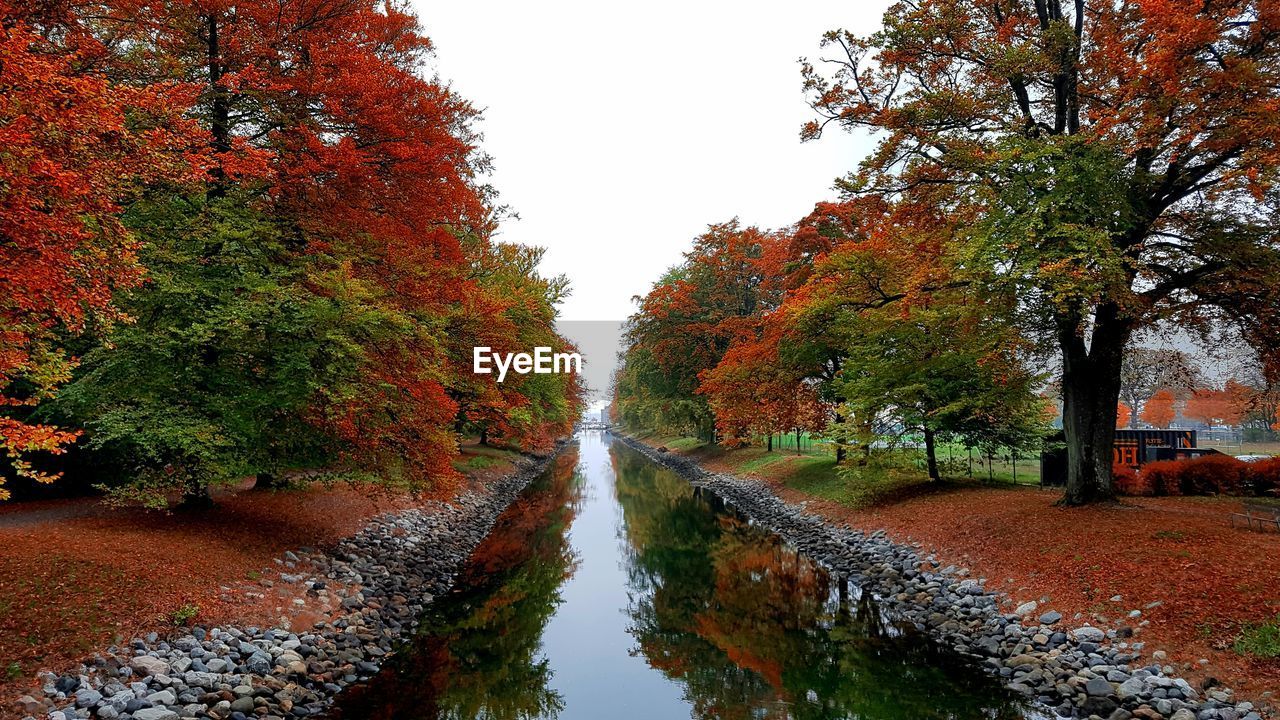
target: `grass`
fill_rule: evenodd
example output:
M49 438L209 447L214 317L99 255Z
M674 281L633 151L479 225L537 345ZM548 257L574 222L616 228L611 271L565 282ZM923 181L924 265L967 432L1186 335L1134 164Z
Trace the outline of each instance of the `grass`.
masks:
M520 453L512 449L490 445L481 445L473 441L462 445L459 457L453 461L454 468L460 472L477 471L513 466L520 459Z
M183 627L189 625L199 613L199 605L186 604L170 614L170 619L173 625L177 627Z
M1262 623L1243 626L1240 634L1236 639L1232 648L1239 654L1265 658L1280 658L1280 614L1273 619Z
M454 464L461 470L472 469L484 469L497 465L500 461L494 457L487 455L474 455L458 462Z
M926 475L919 470L871 464L842 471L836 468L834 458L816 458L800 467L800 471L785 479L785 484L792 489L836 502L855 509L863 508L888 501L894 497L933 485Z
M797 491L854 508L861 508L881 502L915 488L927 487L931 484L922 468L913 461L897 455L887 457L884 463L870 463L861 467L837 467L833 450L828 446L816 442L796 453L794 441L789 449L781 449L776 444L773 452L757 446L734 449L723 449L696 438L671 435L653 434L644 438L655 446L663 446L672 451L696 456L699 460L712 462L735 474L754 475L779 482Z

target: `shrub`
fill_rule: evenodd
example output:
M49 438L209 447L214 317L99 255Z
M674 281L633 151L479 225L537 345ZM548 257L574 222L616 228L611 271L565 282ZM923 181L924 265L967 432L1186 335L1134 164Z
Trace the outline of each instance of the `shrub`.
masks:
M1250 470L1248 464L1233 457L1225 455L1208 455L1183 462L1182 483L1184 493L1195 495L1217 494L1226 495L1244 495L1250 492Z
M1183 494L1181 479L1181 474L1183 461L1169 460L1165 461L1156 461L1145 464L1142 468L1141 475L1146 482L1153 490L1153 494L1160 495L1177 496Z
M1258 495L1272 495L1276 489L1280 489L1280 457L1274 457L1269 459L1262 460L1251 464L1249 469L1252 477L1254 493Z
M1132 496L1149 496L1155 494L1155 489L1145 474L1140 474L1134 469L1126 465L1114 465L1113 470L1113 483L1118 494Z
M1179 495L1206 495L1210 494L1237 495L1249 494L1254 485L1254 470L1248 464L1229 456L1215 454L1187 460L1155 461L1143 466L1141 473L1146 485L1152 488L1153 494L1174 496Z

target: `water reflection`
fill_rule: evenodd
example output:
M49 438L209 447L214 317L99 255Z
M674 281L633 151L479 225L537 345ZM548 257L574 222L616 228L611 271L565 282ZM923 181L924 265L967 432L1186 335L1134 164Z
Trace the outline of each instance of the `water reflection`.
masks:
M346 718L484 718L493 720L635 718L761 719L860 718L871 720L950 718L1024 718L1026 712L991 679L938 650L919 636L887 624L875 605L766 532L744 520L711 494L701 493L633 451L594 434L581 438L579 455L567 454L508 511L470 562L457 587L425 615L418 635L369 686L344 693L334 714Z
M582 477L575 472L577 452L567 451L500 517L492 532L473 554L451 593L428 609L419 626L419 634L369 684L344 691L330 716L344 718L512 720L555 717L564 706L562 695L550 687L552 673L548 659L540 653L543 630L561 600L560 587L573 572L576 560L566 532L583 497Z
M729 509L714 495L696 492L678 478L626 448L614 450L617 499L623 509L632 600L628 609L638 650L653 667L683 684L695 718L884 718L1023 718L1023 708L985 676L917 635L889 625L868 596L851 596L847 584L836 582L819 566Z

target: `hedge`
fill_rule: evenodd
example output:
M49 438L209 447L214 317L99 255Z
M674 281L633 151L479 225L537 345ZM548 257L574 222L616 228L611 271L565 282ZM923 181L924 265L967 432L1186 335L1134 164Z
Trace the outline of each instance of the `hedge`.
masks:
M1179 496L1184 495L1261 495L1280 486L1280 457L1248 464L1228 455L1206 455L1186 460L1155 461L1146 464L1138 471L1122 466L1114 467L1113 480L1117 493L1124 495L1148 496L1153 495Z

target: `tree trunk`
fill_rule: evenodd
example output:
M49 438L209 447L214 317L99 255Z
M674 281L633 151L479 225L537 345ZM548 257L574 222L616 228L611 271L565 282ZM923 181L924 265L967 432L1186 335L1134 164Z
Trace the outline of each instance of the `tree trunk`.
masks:
M1078 322L1059 317L1059 340L1063 363L1063 426L1066 443L1068 469L1064 505L1077 505L1113 499L1112 468L1114 461L1114 445L1123 353L1131 332L1129 324L1120 317L1119 308L1112 303L1099 307L1094 320L1091 342L1087 348Z
M212 181L207 191L207 197L211 199L224 197L226 193L226 179L220 163L225 159L222 155L230 150L230 98L225 87L220 86L224 71L221 61L218 18L216 14L210 14L207 19L207 77L210 95L210 118L211 148L217 156L210 171Z
M940 481L940 476L936 454L936 443L935 432L931 427L924 426L924 438L928 472L929 478L934 481Z
M802 454L801 451L801 439L802 435L801 430L797 429L795 433L796 441L796 454L798 455Z
M200 510L212 507L213 503L208 484L201 479L189 476L184 483L184 493L180 504L183 509L189 509Z
M275 473L263 471L256 474L253 490L276 490L288 487L288 482L281 476Z
M839 438L836 438L836 464L838 465L843 463L846 458L846 448ZM843 416L837 411L834 416L834 422L838 427L843 421ZM840 427L839 432L844 431Z
M487 426L482 426L480 430L478 444L484 446L488 446L488 430Z
M767 443L766 452L772 452L773 448L773 435L771 432L767 434Z

